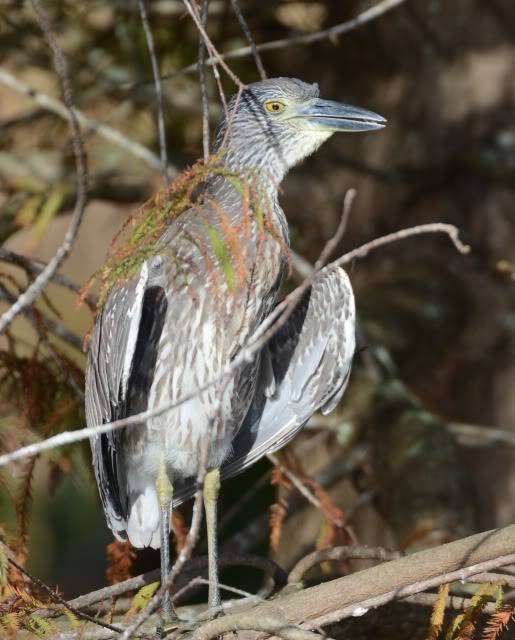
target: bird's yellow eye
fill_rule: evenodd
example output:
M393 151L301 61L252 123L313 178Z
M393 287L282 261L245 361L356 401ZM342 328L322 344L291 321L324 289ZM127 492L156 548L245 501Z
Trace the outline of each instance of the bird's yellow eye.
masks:
M270 112L274 113L278 113L284 110L286 106L284 103L277 101L267 101L264 106Z

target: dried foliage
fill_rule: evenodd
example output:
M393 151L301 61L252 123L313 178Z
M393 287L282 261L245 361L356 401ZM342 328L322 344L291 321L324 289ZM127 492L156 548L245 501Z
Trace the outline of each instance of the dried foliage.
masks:
M447 603L447 598L449 594L450 585L448 583L440 586L438 592L438 596L434 603L431 615L429 632L428 633L428 640L438 640L443 627Z
M128 280L136 274L146 259L156 254L159 249L166 250L159 242L169 226L194 205L200 207L206 203L217 218L221 232L206 220L206 231L216 258L219 263L230 291L247 277L244 252L245 246L243 241L251 231L251 219L262 233L272 233L280 240L270 220L271 204L259 176L254 171L234 172L223 163L223 154L210 156L206 163L200 161L174 179L170 185L160 190L131 217L114 239L111 252L102 270L93 277L83 290L82 297L88 294L93 283L99 279L101 286L99 306L103 305L114 285ZM208 181L212 181L217 177L221 177L228 181L242 197L244 216L240 226L230 222L228 214L206 189ZM199 247L205 259L205 263L209 273L210 260L206 248ZM181 256L172 256L180 264Z
M39 638L52 637L58 632L58 628L52 619L39 613L48 608L55 609L55 605L49 604L42 601L25 588L21 588L9 583L3 589L0 605L0 629L4 631L7 638L15 638L19 631L24 630ZM66 613L71 630L78 626L78 621L70 611Z
M136 553L131 544L127 541L115 540L108 545L106 550L107 558L107 562L106 577L109 584L116 584L132 577L132 569L134 561L136 557Z
M427 640L497 640L508 628L510 622L515 621L515 607L503 605L503 589L500 583L484 583L478 587L469 604L461 614L452 617L448 614L447 603L451 584L441 584L433 606ZM485 614L485 607L494 599L496 611L490 614ZM449 620L446 631L444 627L446 616Z
M272 472L271 484L277 487L279 494L277 500L270 508L269 524L270 528L270 546L273 551L277 551L280 543L283 527L288 510L288 504L289 498L293 490L293 485L285 476L280 466L275 466ZM281 496L281 489L283 494Z
M468 608L461 614L456 617L451 624L446 636L446 640L473 640L476 633L476 629L479 622L485 606L493 597L497 600L497 605L501 607L503 592L501 584L486 583L480 586L472 599Z
M20 357L12 350L0 352L0 440L2 449L21 445L34 439L46 437L81 418L82 414L81 402L71 384L70 374L80 381L82 375L79 369L62 355L67 371L56 369L56 363L42 357L37 347L31 357ZM32 484L39 457L35 457L27 462L21 462L13 475L14 485L10 490L13 510L15 514L16 532L6 529L6 537L12 541L11 545L16 561L23 566L28 558L29 529L32 501ZM62 451L51 461L48 479L54 489L63 472L71 470L66 451ZM27 578L11 565L9 571L9 583L14 588L24 589L27 585Z
M515 622L515 606L503 606L496 612L491 615L485 624L485 626L481 636L481 640L498 640L502 633L508 629L510 622Z
M311 488L320 505L320 510L325 520L325 525L319 538L317 548L321 549L355 542L355 536L346 521L345 514L340 508L335 505L328 492L313 478L303 476L302 480L307 486Z
M180 509L175 509L172 514L172 528L174 535L176 553L179 554L185 546L189 530L183 511Z

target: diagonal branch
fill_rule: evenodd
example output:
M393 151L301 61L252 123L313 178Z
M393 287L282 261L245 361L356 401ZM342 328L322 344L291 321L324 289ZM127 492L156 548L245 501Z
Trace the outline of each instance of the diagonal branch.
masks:
M206 31L200 17L194 9L189 0L183 0L183 1L195 24L210 54L209 60L214 64L219 64L235 84L240 88L244 87L243 83L240 80L228 66L224 61L223 57L217 50ZM194 67L195 71L199 65L195 65Z
M298 300L298 291L304 291L309 284L308 280L295 289L275 309L260 326L244 349L215 377L206 384L183 396L179 400L110 423L64 432L40 442L22 447L12 452L0 456L0 467L20 459L51 449L76 442L120 428L139 423L150 418L161 415L182 405L228 377L245 362L253 358L280 327L280 322L289 309L293 309ZM363 257L374 249L399 240L427 233L442 233L448 236L460 253L468 253L469 248L459 240L457 228L453 225L442 223L432 223L408 228L378 238L346 254L328 266L342 266L357 258ZM315 277L316 273L310 277Z
M31 0L38 23L44 34L48 44L52 51L54 66L62 84L64 101L70 117L70 126L77 171L77 197L74 211L69 228L62 243L53 257L24 293L20 295L15 303L0 317L0 334L4 332L14 319L38 297L69 254L72 248L83 218L87 197L87 172L86 157L78 121L73 109L74 104L68 67L66 59L54 36L50 22L41 5L39 0Z
M280 39L256 45L256 52L276 50L299 45L308 45L328 39L335 39L368 23L377 19L388 12L402 4L406 0L382 0L350 20L321 31L305 35L293 36L289 38ZM249 56L253 53L251 45L227 52L216 57L212 56L205 62L209 65L217 64L220 60L230 60ZM169 79L183 74L195 72L198 68L197 64L193 64L172 73L164 75L161 79Z
M303 590L293 592L259 604L248 612L256 620L276 615L289 624L299 624L308 629L322 627L352 616L365 614L369 608L380 606L394 600L405 599L431 588L454 581L467 579L482 572L510 564L515 561L515 524L501 529L491 530L440 546L411 554L399 559L388 561L370 568ZM245 640L257 638L257 634L245 634ZM202 626L197 633L202 633Z
M9 563L27 578L33 584L48 595L54 601L70 612L75 616L80 619L91 622L103 628L119 633L122 630L116 626L103 622L103 621L82 612L70 604L50 587L40 579L32 574L24 567L17 562L13 554L7 545L0 541L3 551L6 555Z
M257 47L247 23L238 3L238 0L231 0L231 4L234 12L238 20L251 49L261 80L267 79L267 75L260 55Z
M134 156L145 162L154 169L159 170L161 166L160 159L149 149L143 145L128 138L119 131L88 116L74 106L70 112L60 100L39 91L19 79L4 69L0 69L0 83L19 93L31 99L43 109L50 112L71 123L71 113L73 113L76 119L85 132L92 132L110 142L126 150ZM178 169L172 165L168 165L168 172L172 177L178 173Z
M0 260L21 268L28 274L38 274L42 272L46 266L45 262L16 253L4 247L0 247ZM78 294L82 294L82 287L66 276L56 271L51 277L51 281ZM91 308L95 309L98 301L95 296L88 295L83 298Z

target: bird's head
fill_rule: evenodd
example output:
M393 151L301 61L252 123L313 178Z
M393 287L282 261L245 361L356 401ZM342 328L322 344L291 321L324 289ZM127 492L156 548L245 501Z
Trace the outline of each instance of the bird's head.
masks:
M274 78L250 84L239 95L233 96L218 128L215 149L226 148L231 164L236 168L250 167L268 171L275 180L280 181L289 169L312 153L333 134L339 132L358 132L382 129L387 122L384 118L370 111L334 101L320 99L318 84L309 84L295 78Z

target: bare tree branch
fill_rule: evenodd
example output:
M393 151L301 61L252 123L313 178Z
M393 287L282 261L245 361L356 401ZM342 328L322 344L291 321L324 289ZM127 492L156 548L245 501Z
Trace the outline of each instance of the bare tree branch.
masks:
M46 337L41 331L42 326L49 331L72 346L79 351L82 352L83 341L79 336L75 334L62 324L48 317L40 311L36 313L33 308L29 308L26 312L36 332L42 338L47 342ZM0 282L0 300L5 300L12 304L16 303L17 297L4 286Z
M481 533L460 540L412 554L303 590L287 594L257 605L248 613L258 620L270 616L277 616L291 624L301 623L304 628L317 628L352 616L357 612L365 614L367 609L418 594L427 589L458 580L465 580L474 575L515 562L515 524L504 528ZM258 634L245 634L246 639L256 638Z
M486 426L451 422L447 424L447 429L458 438L461 444L467 444L473 446L478 444L482 446L491 446L505 444L515 448L515 435L507 430Z
M16 253L4 247L0 247L0 260L14 265L19 267L29 274L38 274L42 272L46 266L45 262ZM81 286L66 276L56 271L51 277L51 281L76 293L81 295ZM88 295L83 298L91 308L95 308L97 303L96 296Z
M70 606L79 609L87 608L103 601L118 597L130 591L136 590L155 581L159 580L161 570L157 569L78 597L68 602ZM233 554L229 556L222 555L219 559L220 567L227 567L240 566L256 568L264 572L265 576L265 582L269 582L272 587L286 582L287 577L283 570L276 563L269 559L247 554ZM188 580L191 575L207 570L207 556L189 559L184 566L181 576ZM270 590L270 585L265 592L259 596L263 599Z
M293 309L299 297L298 291L304 291L309 285L308 279L284 299L259 327L248 344L231 362L227 364L218 376L199 388L183 396L177 401L105 424L64 432L40 442L22 447L12 452L0 456L0 467L16 460L31 456L46 450L84 440L90 437L141 422L174 409L231 375L236 368L253 357L274 334L279 328L278 321L279 317L283 318L288 309ZM449 236L457 249L462 253L467 253L469 248L458 239L458 229L452 225L441 223L434 223L404 229L376 239L346 254L331 264L341 266L348 263L354 259L364 257L372 250L387 244L416 235L428 233L443 233ZM316 275L315 271L312 277Z
M437 599L439 598L438 594L428 593L422 593L407 597L402 601L411 604L419 604L428 607L432 607ZM451 595L446 598L445 607L449 609L460 610L466 609L473 604L472 598L465 598L461 596ZM493 613L497 611L497 605L492 602L487 602L482 608L482 613Z
M87 174L86 157L78 121L73 109L73 97L66 58L55 38L48 18L41 5L39 0L31 0L38 23L44 34L48 44L52 51L54 66L62 84L64 100L68 112L77 172L77 197L74 212L68 229L62 243L53 257L23 294L19 296L16 302L0 317L0 334L4 332L17 315L29 306L40 294L59 267L69 254L72 248L81 224L87 199Z
M231 4L234 12L238 20L251 49L261 80L267 79L267 75L260 55L247 23L238 3L238 0L231 0Z
M161 81L154 40L146 9L145 0L138 0L139 10L144 31L152 67L157 101L157 109L158 131L161 161L161 170L165 187L170 178L168 166L168 159L164 113L164 105Z
M340 36L356 29L378 18L402 4L406 0L383 0L359 14L355 18L321 31L305 35L294 36L255 45L258 52L275 50L300 45L307 45L327 39L335 40ZM211 56L206 62L209 66L219 62L219 57L223 60L235 59L252 55L252 46L246 46L228 52L215 57ZM168 79L184 74L193 72L197 70L197 64L193 64L177 71L163 76L162 79Z
M400 558L404 554L394 551L390 551L380 547L371 547L355 545L351 546L342 546L325 549L317 550L301 559L293 568L288 575L288 583L296 583L301 581L305 573L315 566L323 562L330 561L340 561L350 559L365 559L387 561Z
M343 266L357 258L362 258L367 256L369 252L387 244L403 239L417 235L428 233L444 233L448 235L455 247L460 253L465 254L470 253L470 247L459 240L459 230L453 225L442 223L429 223L400 230L375 239L360 246L360 247L345 254L330 264L330 266Z
M200 83L202 110L202 128L203 134L202 138L203 144L203 159L206 164L210 154L210 140L209 117L209 103L207 83L205 63L206 45L201 35L199 33L198 58L199 82ZM204 29L207 29L209 0L202 0L201 17L201 22Z
M119 627L103 622L103 621L84 613L72 606L50 587L37 577L32 574L24 567L17 562L13 554L7 545L0 541L0 543L7 557L9 563L17 569L21 573L27 577L29 581L43 591L53 600L72 613L78 618L91 622L101 627L118 633L122 631Z
M235 84L240 88L244 87L243 83L240 80L228 66L224 61L223 58L214 45L208 35L199 16L192 6L189 0L183 0L183 1L195 24L210 54L209 60L213 60L213 64L219 64ZM198 65L195 65L195 71Z
M64 104L59 100L42 92L23 82L4 69L0 69L0 83L21 94L31 99L42 108L70 122L72 112L80 125L85 132L93 132L108 141L126 150L134 156L140 159L156 170L160 170L161 166L160 158L143 145L128 138L119 131L88 116L74 106L70 112ZM178 169L172 165L168 165L168 172L172 177L178 173Z

